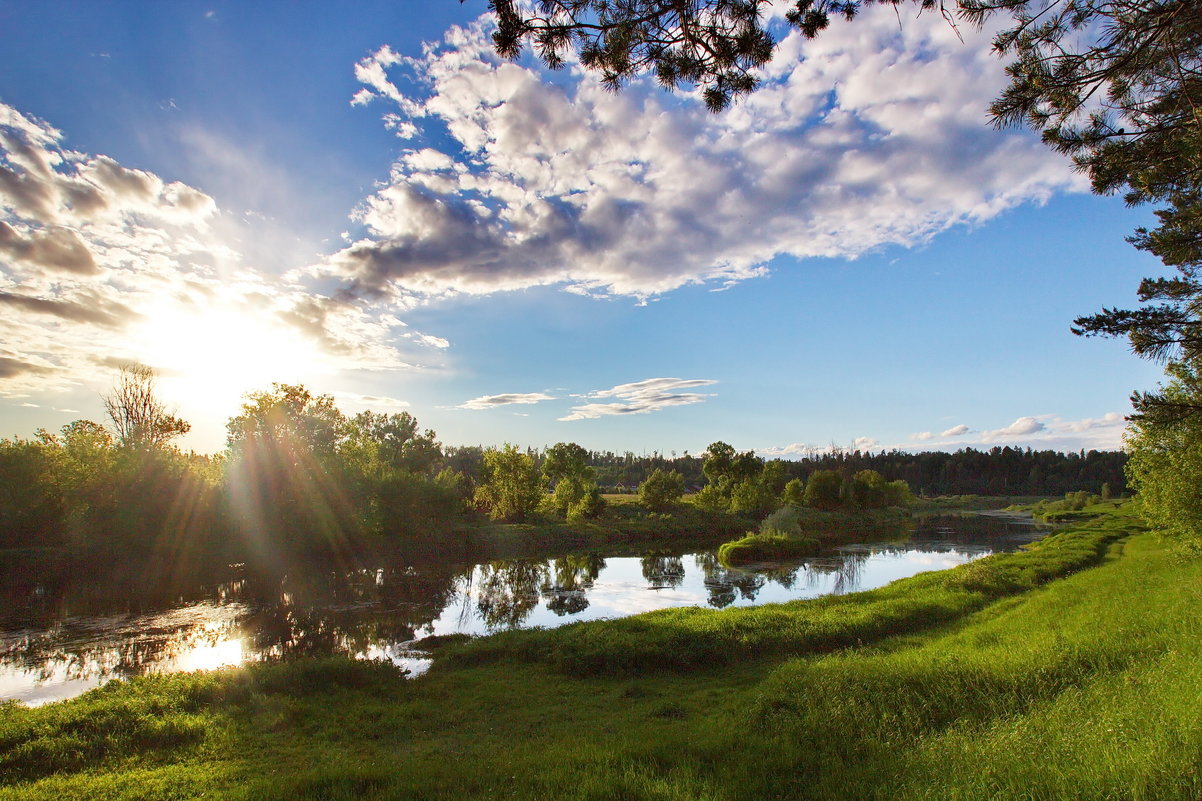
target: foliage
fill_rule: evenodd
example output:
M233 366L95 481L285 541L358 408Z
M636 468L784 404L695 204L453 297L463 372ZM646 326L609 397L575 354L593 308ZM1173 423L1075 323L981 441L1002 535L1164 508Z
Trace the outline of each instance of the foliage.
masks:
M564 478L587 479L592 479L593 475L588 465L589 452L576 443L568 443L560 442L548 449L543 456L542 473L545 481L552 487Z
M512 522L524 520L537 506L542 496L541 477L530 454L519 451L516 445L506 443L501 449L485 449L480 481L475 493L476 504L488 513L491 519Z
M735 514L740 514L756 517L761 517L769 512L777 503L779 494L772 492L771 487L761 476L740 480L732 486L730 494L729 511Z
M1126 440L1130 456L1127 469L1132 486L1139 493L1144 513L1151 522L1195 545L1202 544L1202 419L1192 417L1153 416L1134 419ZM1202 381L1196 361L1191 364L1178 363L1169 365L1169 379L1161 389L1162 396L1172 405L1202 404Z
M801 532L801 516L797 507L785 505L780 508L760 522L759 533L783 536L799 536Z
M638 491L640 502L647 508L654 511L662 512L669 511L678 504L684 493L684 480L680 473L673 471L665 471L657 468L639 486Z
M345 422L346 428L344 449L356 446L368 450L367 458L381 468L402 470L419 475L429 475L442 458L442 448L436 437L435 432L429 429L419 434L417 420L407 412L388 414L364 411Z
M803 498L805 505L809 507L825 510L832 510L838 508L841 504L842 480L838 473L830 470L818 470L811 474L807 481Z
M552 68L561 68L567 51L577 50L584 67L599 72L604 85L616 89L637 73L651 69L659 82L667 88L689 85L702 85L705 102L713 111L726 107L732 97L752 90L757 81L752 71L769 61L775 44L760 18L766 0L720 0L708 3L684 3L666 0L550 0L531 6L512 0L494 0L490 4L497 14L498 26L493 38L499 54L512 58L520 54L523 40L530 39L538 56Z
M793 478L786 483L783 489L781 497L781 502L785 505L799 507L804 504L804 492L805 482L798 478Z
M719 441L709 445L702 457L702 471L707 481L711 484L717 484L731 477L736 453L733 447L723 441Z
M595 479L595 472L587 463L589 452L577 444L560 442L548 449L544 455L542 470L543 479L554 488L548 504L554 512L574 522L597 517L604 508L604 502Z

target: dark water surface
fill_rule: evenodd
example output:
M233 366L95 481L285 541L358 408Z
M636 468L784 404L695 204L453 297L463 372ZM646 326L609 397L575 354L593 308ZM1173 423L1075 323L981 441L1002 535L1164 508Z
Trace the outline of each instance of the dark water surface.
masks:
M412 642L430 634L484 634L514 627L555 626L576 621L625 616L661 608L683 606L747 606L870 589L924 571L949 568L990 553L1014 549L1044 534L1027 522L999 516L967 515L920 518L904 540L847 545L799 563L769 564L741 570L723 568L712 551L656 551L637 557L591 553L475 564L395 565L283 585L255 593L238 579L168 601L139 598L129 590L105 593L83 583L52 589L36 587L24 597L11 598L0 619L0 698L37 704L74 696L111 679L151 673L214 669L278 656L341 653L391 660L417 673L429 664Z

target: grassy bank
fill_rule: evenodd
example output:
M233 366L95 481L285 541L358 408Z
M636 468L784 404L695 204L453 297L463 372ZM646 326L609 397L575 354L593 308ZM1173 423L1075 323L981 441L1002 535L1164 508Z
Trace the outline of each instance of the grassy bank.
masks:
M406 682L385 665L328 660L112 684L76 700L36 709L0 706L0 798L447 798L668 799L871 798L1197 798L1202 791L1202 723L1196 708L1202 685L1202 562L1185 560L1130 518L1112 514L1056 535L1028 552L991 557L953 570L914 577L868 593L756 609L686 610L488 639L448 648L443 662L421 679Z

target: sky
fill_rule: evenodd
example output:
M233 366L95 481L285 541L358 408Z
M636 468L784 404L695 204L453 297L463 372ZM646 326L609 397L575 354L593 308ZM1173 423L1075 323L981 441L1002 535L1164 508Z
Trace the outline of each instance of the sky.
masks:
M152 366L162 398L194 426L183 447L218 452L245 393L288 382L333 395L342 411L409 412L448 445L577 443L602 452L697 454L716 439L768 456L798 457L831 448L930 450L1003 445L1063 450L1119 448L1131 390L1155 387L1160 368L1131 356L1125 342L1078 338L1068 329L1076 316L1133 304L1139 279L1164 269L1124 241L1152 212L1088 193L1087 181L1029 131L993 128L986 109L1005 84L1004 63L989 51L989 32L875 7L808 42L786 32L757 92L717 115L691 93L668 94L645 80L611 94L574 64L551 74L533 60L504 61L491 52L486 2L22 2L0 4L0 436L23 437L82 418L104 420L102 401L124 363Z

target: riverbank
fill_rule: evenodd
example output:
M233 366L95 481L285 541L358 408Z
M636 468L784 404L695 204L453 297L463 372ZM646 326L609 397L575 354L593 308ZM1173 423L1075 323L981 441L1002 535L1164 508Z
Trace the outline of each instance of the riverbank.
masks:
M953 570L917 576L872 592L776 606L714 612L678 610L545 632L523 632L448 646L427 676L405 681L389 665L325 659L114 683L73 701L35 709L0 706L0 798L393 798L727 799L804 798L1196 798L1202 786L1195 762L1202 738L1195 707L1202 676L1201 602L1193 590L1202 576L1202 562L1185 560L1120 512L1050 536L1027 552L990 557Z
M569 524L560 522L513 524L485 524L464 530L467 553L479 560L527 557L603 548L612 555L637 555L649 549L690 546L713 547L743 536L758 525L756 519L746 516L698 509L690 503L682 503L669 513L649 512L635 502L612 505L601 519ZM856 542L904 538L909 532L910 511L899 508L825 511L803 507L797 510L801 527L823 547Z

